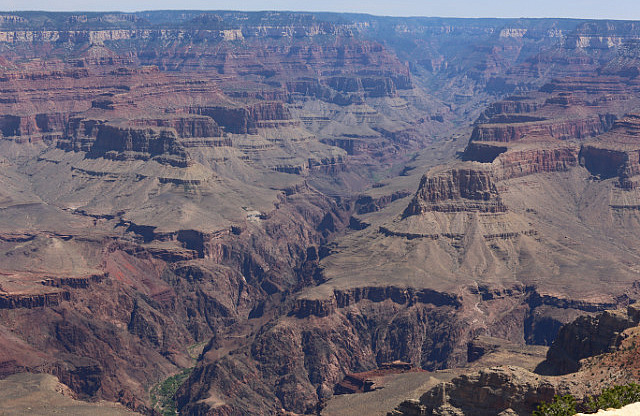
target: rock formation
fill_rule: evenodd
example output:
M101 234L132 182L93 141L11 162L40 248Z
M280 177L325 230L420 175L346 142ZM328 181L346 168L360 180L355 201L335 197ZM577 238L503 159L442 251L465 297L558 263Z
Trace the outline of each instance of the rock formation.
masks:
M468 371L427 391L417 400L405 401L388 415L452 414L469 415L529 415L541 402L550 402L555 395L572 394L577 400L579 408L583 408L583 399L599 392L602 388L633 381L636 364L629 366L625 357L635 348L634 343L638 335L638 308L631 305L628 309L608 311L594 316L582 316L573 322L562 327L558 337L549 350L545 361L539 364L536 373L516 366L507 366L484 368L477 371ZM542 375L537 371L552 369L570 373L562 377ZM562 364L562 359L571 365Z
M638 152L635 146L638 100L637 27L619 21L602 24L570 20L529 20L399 19L357 15L333 16L320 13L158 12L133 13L5 13L0 16L0 181L0 373L39 372L55 375L81 398L116 400L140 412L152 413L149 388L186 367L195 368L176 396L181 414L263 414L319 412L346 375L372 371L397 359L417 369L433 370L467 364L469 343L481 335L525 343L551 344L559 327L579 314L625 305L637 297ZM473 388L504 381L506 395L523 398L526 409L549 392L535 377L504 368L453 382L460 390L450 395L461 409ZM518 379L531 387L535 394L509 381Z

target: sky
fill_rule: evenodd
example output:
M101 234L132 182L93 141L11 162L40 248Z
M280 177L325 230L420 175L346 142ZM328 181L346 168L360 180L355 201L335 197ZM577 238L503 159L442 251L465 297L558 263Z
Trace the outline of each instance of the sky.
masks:
M640 0L458 0L311 0L239 0L233 1L201 0L17 0L0 0L0 11L31 10L74 11L133 11L167 9L230 10L274 10L358 12L377 15L404 16L477 17L558 17L608 19L640 20Z

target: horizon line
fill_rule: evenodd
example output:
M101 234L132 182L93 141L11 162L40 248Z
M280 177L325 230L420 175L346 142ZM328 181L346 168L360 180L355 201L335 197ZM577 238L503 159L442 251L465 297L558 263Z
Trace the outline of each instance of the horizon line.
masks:
M367 16L377 18L392 18L409 19L413 18L436 19L491 20L567 20L600 21L640 22L640 19L604 18L587 17L529 16L459 16L433 15L392 15L378 14L356 11L307 10L254 9L250 10L234 9L145 9L128 11L120 10L58 10L36 9L22 9L20 10L0 10L1 14L10 13L78 13L97 14L112 13L131 14L161 12L192 12L213 13L217 12L236 13L265 13L318 14L354 15L363 16Z

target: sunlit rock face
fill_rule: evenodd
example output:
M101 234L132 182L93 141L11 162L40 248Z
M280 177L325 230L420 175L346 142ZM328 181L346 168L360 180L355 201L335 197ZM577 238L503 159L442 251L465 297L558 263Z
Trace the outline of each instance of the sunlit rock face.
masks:
M637 27L633 24L553 20L408 19L314 13L170 12L134 13L6 13L0 17L0 325L0 373L42 372L55 375L81 398L115 400L141 412L151 413L150 388L183 368L196 367L176 396L181 414L235 414L318 413L347 374L371 371L396 359L415 369L441 369L466 364L469 343L479 336L499 337L517 345L551 343L561 325L580 315L618 306L637 298L638 154L636 147L638 95Z

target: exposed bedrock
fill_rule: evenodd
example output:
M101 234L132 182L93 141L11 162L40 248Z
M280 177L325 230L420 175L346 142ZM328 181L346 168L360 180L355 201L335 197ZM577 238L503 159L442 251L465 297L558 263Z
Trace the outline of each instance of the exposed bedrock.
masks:
M580 147L575 144L559 144L535 145L524 147L516 147L510 148L494 142L481 142L473 141L468 144L463 155L465 160L487 163L492 163L493 173L496 180L500 180L546 172L566 171L578 165Z
M546 360L538 366L538 371L547 374L565 374L577 371L580 367L579 360L589 357L613 351L622 341L621 333L626 329L636 326L640 323L640 311L637 306L631 305L624 311L607 311L596 316L582 316L561 328L555 340L548 351Z
M210 360L205 356L179 394L179 402L184 412L200 411L204 414L219 414L224 408L233 413L274 414L281 408L298 413L314 412L319 401L332 396L335 385L349 372L370 370L380 363L401 359L433 367L450 355L451 344L446 340L456 339L459 330L452 321L451 307L436 307L426 304L418 304L408 307L385 301L375 302L366 300L361 303L324 317L302 320L296 317L283 318L262 328L249 347L242 348L219 360ZM248 376L256 373L260 376L250 383L244 383ZM207 403L208 409L195 410L201 403ZM219 398L218 402L207 400L212 395Z
M57 291L55 292L40 294L12 294L0 293L0 309L5 309L28 308L28 309L47 306L47 307L56 306L65 300L69 300L70 295L68 291Z
M457 295L426 290L392 287L336 290L330 298L300 299L294 304L289 316L273 320L259 331L248 346L242 347L222 358L217 358L213 341L205 350L204 357L179 393L180 410L192 414L230 414L247 413L276 414L280 408L297 413L314 412L318 404L332 395L336 384L348 373L372 370L387 362L399 360L421 368L432 370L464 364L469 360L469 342L480 334L499 337L523 345L528 334L536 333L535 325L545 325L545 320L557 321L556 329L583 310L604 310L609 304L567 304L565 300L541 295L532 287L516 287L509 289L482 287ZM526 401L526 406L533 406L542 397L532 393L519 382L510 384L503 380L508 386L501 394L506 403ZM474 387L475 382L457 393L461 403ZM492 311L487 315L478 311ZM517 398L507 399L511 393ZM544 392L553 395L554 390Z
M31 298L19 307L11 300L13 309L0 308L2 322L13 322L11 330L22 339L29 340L29 348L49 355L0 357L0 371L7 373L24 371L51 372L58 375L79 395L120 401L134 409L149 411L148 388L184 367L193 365L186 347L209 340L221 340L242 345L252 323L245 325L248 315L257 318L274 313L271 298L280 299L300 285L310 285L298 274L306 260L316 258L307 249L322 244L326 236L316 230L329 223L329 215L334 232L345 227L348 217L344 208L320 194L305 188L281 198L278 208L251 230L241 227L227 233L205 233L195 230L184 230L168 237L170 241L154 241L166 236L151 234L149 243L158 243L168 251L172 241L184 244L183 250L195 251L198 258L167 263L157 257L153 248L122 242L111 243L101 251L101 246L91 249L102 255L101 266L108 275L89 282L89 288L65 286L65 299L42 303ZM12 235L5 240L18 240L16 244L28 237ZM51 284L43 285L43 290L55 290L56 283L52 280ZM44 368L41 362L50 362L56 365ZM2 342L18 343L3 338ZM24 349L20 343L14 350Z
M492 104L488 106L486 110L482 113L476 121L476 123L488 123L494 116L502 114L521 114L532 113L539 109L543 104L541 101L533 100L525 96L518 96L514 95Z
M550 137L562 140L575 139L582 139L595 136L611 129L617 116L610 114L605 114L581 119L565 120L544 120L534 121L506 118L499 123L483 124L477 125L472 132L471 141L479 141L512 142L517 141L527 137Z
M603 179L622 176L624 174L630 160L629 154L625 151L603 148L590 145L584 145L581 150L579 156L581 162L590 173Z
M131 124L135 126L146 127L154 127L174 129L180 138L191 138L218 137L222 136L222 129L211 117L201 116L188 116L184 117L164 118L153 118L132 120Z
M454 168L440 173L426 174L422 177L418 190L412 200L403 213L403 218L431 211L451 212L464 211L492 212L490 213L504 212L508 209L502 202L495 185L490 171L470 168Z
M65 130L64 134L61 140L58 141L57 146L65 150L80 151L90 152L101 126L105 124L107 120L99 119L90 119L80 116L70 118Z
M401 78L397 77L393 78L387 77L374 77L342 76L331 77L326 79L326 83L333 89L342 93L354 93L361 92L370 97L392 97L396 95L397 87L396 83L400 84L398 88L405 89L411 88L411 83L408 75Z
M562 326L544 361L533 372L511 365L487 368L463 374L428 390L417 400L407 400L400 404L389 416L442 415L488 416L493 415L530 415L540 402L550 402L554 395L571 394L578 398L589 396L614 382L612 378L602 375L610 372L623 378L615 383L622 384L624 379L638 379L631 374L623 375L625 367L631 367L628 354L634 355L636 331L640 318L638 307L632 305L623 310L608 310L594 316L582 315L573 321ZM581 372L579 359L593 357L585 363L585 367ZM568 376L557 377L564 374Z
M471 140L463 153L463 160L490 163L495 180L507 179L542 172L565 171L579 165L584 166L592 175L601 179L618 178L618 185L624 189L631 189L637 187L637 180L633 179L640 174L640 147L637 143L639 129L638 115L630 114L615 122L609 131L583 144L548 142L509 145L499 141L481 141Z
M341 106L346 106L354 104L363 104L365 101L363 91L358 90L350 93L336 91L316 78L304 78L291 81L287 81L286 86L287 90L293 100L304 98L312 97L323 101Z
M77 118L70 119L65 137L58 141L57 146L62 149L87 152L87 156L93 158L101 157L116 160L148 160L152 158L159 162L179 167L186 167L190 165L190 160L182 144L178 142L175 130L166 128L134 127L135 124L147 125L147 123L134 122L130 124L120 125L110 124L105 120ZM191 133L216 133L218 130L198 130L195 125L190 124ZM205 121L205 126L215 127L215 125Z
M153 157L163 155L171 155L179 158L186 158L186 154L179 143L174 130L163 128L139 127L127 123L122 125L110 124L107 120L78 117L70 118L64 137L58 142L57 146L65 150L83 151L88 153L88 157L104 157L118 160L135 159L147 160Z
M571 51L555 48L577 22L511 21L531 29L500 29L506 22L342 16L339 23L321 22L336 17L321 14L259 13L148 12L137 14L25 14L0 16L0 45L6 52L0 59L4 119L0 120L3 137L19 137L62 132L60 148L86 152L95 159L76 164L57 196L41 177L84 157L55 151L21 166L27 198L46 200L49 209L96 226L106 239L85 250L107 274L101 279L43 278L45 296L0 294L0 315L17 337L58 360L61 377L77 391L98 398L116 399L150 413L147 387L192 364L186 347L209 341L201 361L179 395L182 414L274 414L282 411L317 412L318 403L330 396L345 373L376 368L381 363L399 359L430 370L465 362L469 339L483 332L520 342L549 343L562 320L579 309L593 311L603 307L519 290L478 288L476 292L431 290L432 281L416 279L415 288L401 287L399 265L389 258L390 273L377 280L347 265L346 273L365 275L358 287L336 286L323 298L297 298L304 288L326 283L316 261L332 249L322 244L344 228L354 207L344 196L379 174L393 176L407 149L422 150L412 167L446 158L460 142L442 139L453 129L461 128L491 94L525 90L566 72L593 71L595 58L604 62L616 52L604 49ZM470 160L480 162L425 176L406 213L408 228L422 225L416 214L438 210L440 240L427 241L415 264L433 267L425 252L436 248L457 263L474 240L482 250L469 264L505 256L515 259L511 272L539 254L523 246L537 244L526 218L514 228L502 202L496 182L510 177L569 169L577 163L576 150L567 145L546 149L494 147L474 139L469 147ZM511 98L486 111L487 140L517 140L539 134L563 139L585 137L603 130L609 121L581 109L555 122L549 114L530 114L549 104L563 109L576 103L562 94L549 100ZM189 179L142 180L135 174L116 179L82 172L92 164L126 168L128 159L153 160L183 168L189 162L183 147L230 146L234 149L189 149L195 160L214 170L221 180L209 187L154 185L189 184ZM312 189L294 189L296 178L281 173L320 173L335 181L312 182L327 195L340 195L341 204ZM447 230L446 217L481 219L488 228L477 228L465 242L459 229ZM357 201L359 213L372 212L407 194L401 191ZM373 239L405 253L407 239L377 235ZM216 233L210 230L232 207L239 220ZM170 222L157 225L165 210L189 222L177 231ZM342 175L347 158L336 149L327 153L327 145L338 145L354 156L352 170ZM480 277L471 267L458 273L471 281L498 276L490 269ZM273 195L284 187L288 189L272 211ZM180 170L148 163L149 172ZM123 192L141 196L129 203L117 197ZM17 232L2 244L24 244ZM20 361L15 367L35 371L42 368ZM613 82L601 84L606 92L621 91ZM95 210L110 212L105 216L80 217ZM132 206L136 213L119 214L120 206ZM84 197L93 188L105 198ZM191 205L207 209L205 220ZM0 352L7 338L0 332ZM616 31L629 30L613 22ZM372 215L382 221L387 212ZM373 250L371 257L387 258ZM369 245L358 250L367 256Z
M94 397L101 387L103 369L99 362L93 358L87 357L76 356L72 354L62 354L59 362L54 364L44 371L57 376L60 382L68 386L73 386L73 391L82 398Z
M531 414L541 402L551 401L556 394L569 392L569 386L554 380L549 380L521 368L510 366L488 368L454 378L451 382L441 384L424 393L419 400L404 401L393 411L387 415L392 416L447 415L482 416L497 415L506 416Z
M494 162L494 175L499 180L525 176L537 173L566 171L574 167L578 166L578 157L579 147L575 145L564 146L545 148L537 148L518 150L516 149L500 154Z
M389 195L385 195L378 197L373 197L369 195L362 195L355 201L355 212L358 214L364 214L378 211L398 199L404 198L412 194L409 191L402 190L393 192Z
M192 113L211 117L217 123L225 128L228 132L240 134L256 134L258 127L268 127L280 124L296 124L296 121L292 119L290 114L282 102L272 101L274 102L259 102L255 104L243 107L212 106L196 107L189 109Z
M335 175L346 170L347 168L347 158L341 154L337 156L331 156L325 157L318 159L308 159L308 163L309 171L314 172L321 173L327 175Z
M380 302L389 300L400 305L411 305L417 303L432 304L436 306L445 306L460 307L460 299L454 294L440 292L429 289L424 289L418 290L411 288L404 288L389 286L387 287L362 287L345 290L335 290L333 297L326 299L307 299L303 298L296 300L295 305L292 310L292 314L300 318L308 317L312 315L320 317L328 316L333 313L339 308L344 308L357 303L363 300L369 300L373 302Z
M466 147L462 155L462 159L466 161L474 161L482 163L491 163L500 155L508 150L507 146L500 143L474 141L470 141Z
M168 130L156 130L149 128L122 127L106 124L99 127L95 141L88 154L89 157L103 157L116 160L139 159L146 160L153 157L164 156L160 161L167 162L173 165L184 167L188 166L188 157L182 146L178 144L174 131Z
M42 113L33 115L4 115L0 116L0 131L4 137L23 136L27 139L31 136L41 135L47 133L62 133L71 115L64 113ZM32 140L37 139L34 136Z
M611 131L583 145L579 155L580 163L593 175L603 179L617 177L619 181L619 186L625 189L631 189L637 187L637 181L634 177L640 175L640 147L637 142L640 134L640 116L636 114L630 114L615 123Z

